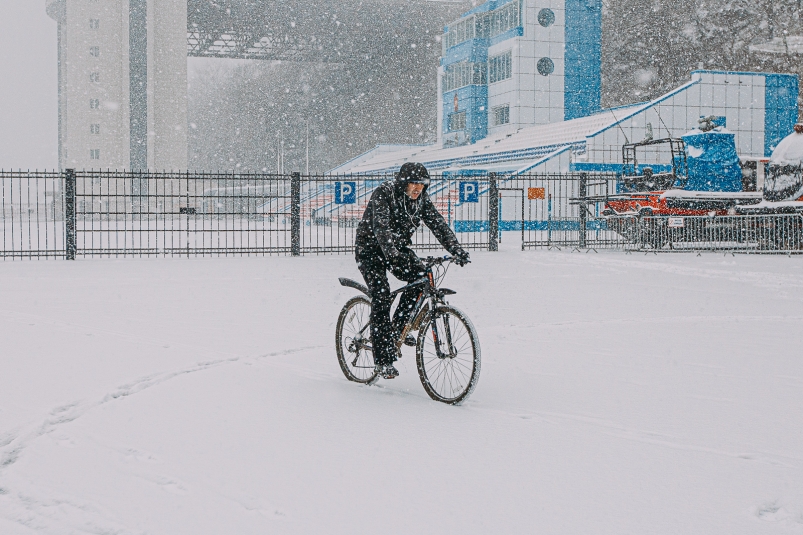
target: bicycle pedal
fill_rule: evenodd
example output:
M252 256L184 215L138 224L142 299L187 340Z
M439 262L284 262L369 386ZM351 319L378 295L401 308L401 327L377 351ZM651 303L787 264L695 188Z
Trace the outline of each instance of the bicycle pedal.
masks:
M411 335L407 335L402 343L407 346L414 347L416 346L416 342L415 338Z

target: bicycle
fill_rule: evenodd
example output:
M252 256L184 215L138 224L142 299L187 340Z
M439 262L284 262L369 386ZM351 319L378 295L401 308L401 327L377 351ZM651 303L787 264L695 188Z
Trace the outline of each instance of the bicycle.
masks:
M480 371L480 344L473 324L463 312L447 303L444 297L457 293L453 290L438 287L453 260L450 256L421 258L427 271L425 276L392 292L392 299L409 288L420 287L420 293L407 323L402 330L396 343L399 351L408 334L418 330L416 345L416 361L420 380L427 394L434 400L457 406L468 398L476 386ZM339 316L335 333L338 359L341 369L348 380L372 386L380 377L375 367L370 337L371 298L367 287L351 279L339 278L340 285L360 290L364 295L353 296L344 306Z

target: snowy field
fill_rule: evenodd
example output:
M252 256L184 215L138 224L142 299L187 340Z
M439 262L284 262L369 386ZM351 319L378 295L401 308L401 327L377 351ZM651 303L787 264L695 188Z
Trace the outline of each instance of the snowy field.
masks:
M0 262L0 534L360 534L364 533L515 534L802 534L803 523L803 258L503 251L499 253L473 252L470 267L450 270L446 285L459 291L450 301L472 317L482 342L483 366L478 388L462 408L431 402L418 381L412 348L406 348L399 379L368 388L344 380L332 346L339 307L355 292L337 285L337 276L360 277L351 257L159 259Z

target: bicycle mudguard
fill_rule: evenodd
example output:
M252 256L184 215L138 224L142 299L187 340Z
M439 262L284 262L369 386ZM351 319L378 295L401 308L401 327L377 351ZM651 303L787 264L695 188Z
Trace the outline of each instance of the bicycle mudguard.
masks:
M356 289L360 291L370 298L371 297L369 291L367 287L353 280L346 278L338 278L340 284L345 287L350 287Z

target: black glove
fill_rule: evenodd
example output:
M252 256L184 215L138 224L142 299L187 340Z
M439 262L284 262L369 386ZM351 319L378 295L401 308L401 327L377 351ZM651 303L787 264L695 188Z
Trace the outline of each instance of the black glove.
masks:
M459 266L464 266L470 262L470 258L468 252L462 249L460 249L453 254L453 259L455 263Z

